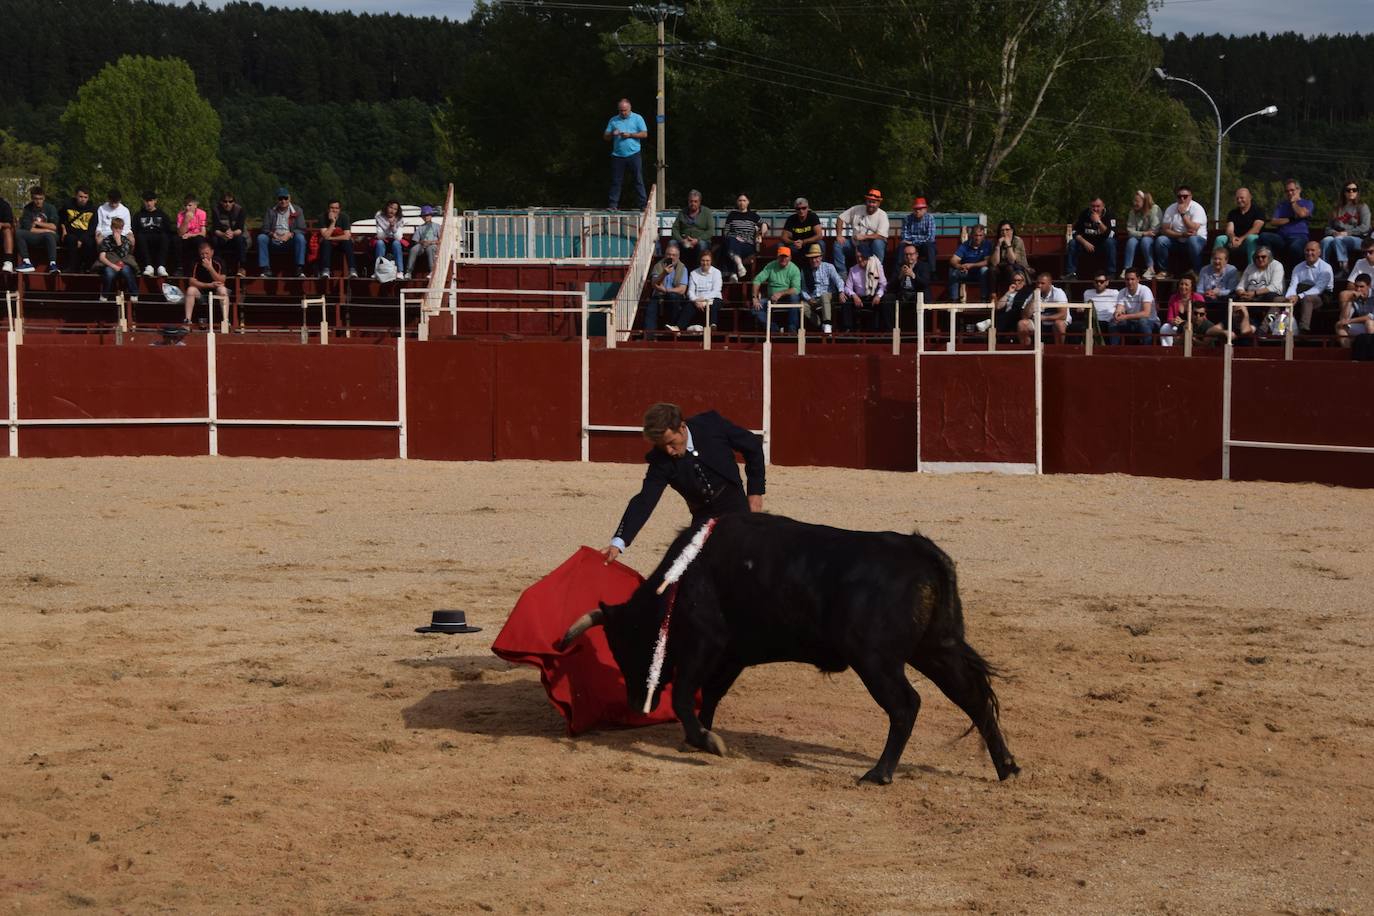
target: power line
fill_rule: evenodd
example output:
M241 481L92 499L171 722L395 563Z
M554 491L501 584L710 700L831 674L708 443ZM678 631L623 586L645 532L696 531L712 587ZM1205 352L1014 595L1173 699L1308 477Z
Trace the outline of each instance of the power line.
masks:
M925 101L995 117L1004 116L1002 110L974 102L938 96L921 90L908 90L869 81L837 76L829 72L770 58L750 52L738 51L717 46L717 50L725 53L752 57L770 64L787 67L789 72L800 70L815 74L815 80L850 89L863 89L910 101ZM1153 138L1158 135L1151 132L1102 124L1037 115L1036 119L1046 123L1077 127L1085 127L1118 134ZM853 97L854 102L865 100ZM779 70L773 74L778 75L784 71ZM804 90L810 87L793 87ZM1012 116L1016 112L1006 112Z
M849 89L861 89L910 101L926 101L996 117L1002 116L1001 110L974 102L939 96L924 90L908 90L866 80L856 79L794 62L775 59L753 52L716 46L714 50L740 58L753 58L771 66L752 64L745 60L729 60L729 64L765 69L774 76L801 72L818 82ZM1232 145L1255 149L1338 162L1351 160L1374 161L1374 156L1365 151L1325 147L1319 148L1239 141L1232 138ZM1099 123L1037 115L1036 120L1045 123L1091 129L1115 134L1157 139L1158 133ZM866 101L861 98L846 97L853 101ZM804 91L809 87L793 87Z
M1349 150L1295 149L1291 153L1301 155L1304 159L1333 165L1356 162L1374 163L1374 155ZM859 102L891 111L903 112L909 110L900 105L867 97L808 86L794 86L788 90L792 93L803 92L847 102ZM688 58L680 58L677 63L698 69L770 85L776 85L777 74L763 77ZM1161 139L1160 134L1087 122L1076 122L1042 118L1078 128L1098 130L1141 137L1154 141ZM1027 128L1027 132L1043 136L1057 137L1063 135L1060 129L1037 125L1033 122ZM842 89L871 88L872 84L854 82L830 81ZM1256 143L1242 144L1232 139L1233 147L1240 146L1248 150L1268 150L1272 148ZM975 107L972 113L990 117L993 112ZM902 90L889 90L889 94L904 95ZM1273 150L1284 156L1288 151L1280 148ZM954 103L962 107L970 107L965 103Z
M802 72L813 82L848 91L861 91L867 95L852 95L811 86L791 86L790 92L805 92L842 101L859 102L894 111L906 111L903 106L870 98L874 94L904 101L943 106L993 118L1003 117L1004 111L987 105L938 95L927 90L913 90L849 77L789 60L785 61L752 52L702 42L698 47L699 52L734 55L726 61L712 60L717 66L678 55L675 62L689 67L753 81L772 83L781 75ZM1281 157L1301 156L1304 160L1332 165L1351 163L1374 163L1374 154L1356 150L1305 147L1270 143L1246 142L1231 138L1231 146L1248 152ZM748 12L771 15L813 15L823 12L871 12L887 9L910 9L910 3L884 1L867 4L839 4L821 7L753 7ZM527 10L636 12L636 4L602 4L556 0L498 0L497 5L515 7ZM1156 139L1160 136L1154 132L1083 120L1037 115L1035 121L1045 125L1056 125L1096 131L1127 137ZM1032 123L1026 129L1031 132L1058 135L1058 131ZM1206 3L1216 0L1162 0L1163 5ZM739 67L766 72L767 78L740 72ZM963 0L948 0L954 6ZM750 63L749 58L762 63Z

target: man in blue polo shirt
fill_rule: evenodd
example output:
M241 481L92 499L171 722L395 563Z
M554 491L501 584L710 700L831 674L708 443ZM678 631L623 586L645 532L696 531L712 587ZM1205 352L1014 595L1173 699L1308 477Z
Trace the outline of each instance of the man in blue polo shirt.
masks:
M632 111L630 101L623 97L618 104L618 114L608 121L603 138L612 143L612 180L609 195L608 209L614 210L618 207L624 175L627 171L632 175L638 196L638 207L642 210L647 200L641 172L640 140L648 138L647 127L643 118Z

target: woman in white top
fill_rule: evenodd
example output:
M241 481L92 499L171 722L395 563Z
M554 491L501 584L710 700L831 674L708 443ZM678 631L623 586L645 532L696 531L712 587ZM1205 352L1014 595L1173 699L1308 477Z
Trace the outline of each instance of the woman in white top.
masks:
M398 273L397 278L401 280L405 279L402 239L403 235L404 223L399 202L393 199L389 201L375 214L376 232L374 243L374 259L388 257L395 263Z
M719 313L722 303L723 280L721 272L713 266L713 259L710 249L701 252L698 268L689 273L687 299L692 311L683 317L688 332L699 333L703 332L702 319L707 317L712 331L717 328Z

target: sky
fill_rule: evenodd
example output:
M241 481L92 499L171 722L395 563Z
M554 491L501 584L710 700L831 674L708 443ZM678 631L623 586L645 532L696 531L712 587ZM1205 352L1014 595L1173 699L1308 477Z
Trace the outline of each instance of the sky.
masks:
M1153 15L1153 31L1158 34L1211 32L1239 33L1296 31L1311 35L1368 30L1368 18L1360 15L1359 8L1368 0L1304 0L1300 6L1289 0L1165 0L1164 6ZM264 0L270 6L301 6L324 10L364 12L392 12L463 20L470 16L473 0L284 0ZM1294 15L1295 7L1302 11L1301 22ZM224 5L221 0L210 5Z

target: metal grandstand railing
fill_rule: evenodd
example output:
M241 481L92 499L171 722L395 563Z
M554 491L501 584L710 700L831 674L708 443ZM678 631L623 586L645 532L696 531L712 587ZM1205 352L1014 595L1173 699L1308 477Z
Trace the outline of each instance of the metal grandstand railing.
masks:
M624 278L615 300L615 325L621 329L618 333L621 341L629 340L629 331L633 326L635 315L639 305L642 291L652 265L657 239L657 213L654 205L656 186L652 186L648 193L648 201L639 217L638 237Z
M464 261L483 262L533 261L586 264L625 263L631 259L640 233L640 215L633 212L545 209L530 209L515 211L468 211L463 214L460 255Z
M457 258L462 230L462 219L454 210L454 187L448 184L441 223L438 249L423 299L423 316L437 315L442 307L446 290L455 290L457 283ZM426 325L422 320L421 327Z
M971 306L966 303L925 303L922 295L918 301L918 340L916 366L916 421L918 430L916 462L918 472L946 473L951 472L986 471L1034 474L1043 474L1043 347L1040 291L1034 290L1029 303L1034 328L1032 346L1028 348L996 350L996 333L988 334L985 347L959 349L956 331L958 313L979 308L988 309L991 305ZM957 462L925 460L922 455L921 418L921 383L923 360L935 357L958 357L983 358L991 356L1028 356L1032 358L1032 388L1034 419L1034 452L1032 462ZM943 349L928 349L925 314L947 312L950 316L951 332Z
M972 212L931 213L935 222L936 236L959 238L974 225L987 225L987 214ZM793 214L795 210L779 208L774 209L760 208L756 210L769 226L771 234L776 235L780 233L787 218ZM836 219L844 209L830 210L812 210L820 220L826 238L833 238ZM657 218L659 234L664 236L669 235L679 210L671 208L661 212ZM730 208L713 210L713 236L723 235L725 220ZM900 238L902 223L907 213L889 211L890 233Z

